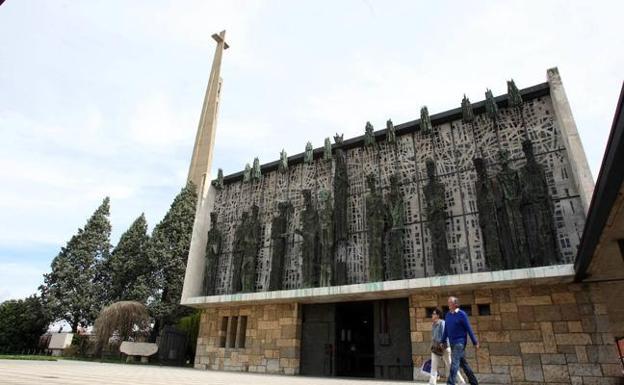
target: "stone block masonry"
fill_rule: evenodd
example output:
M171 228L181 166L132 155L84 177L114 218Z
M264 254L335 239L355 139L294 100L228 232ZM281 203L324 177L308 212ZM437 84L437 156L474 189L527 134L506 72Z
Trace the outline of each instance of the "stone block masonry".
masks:
M498 283L487 288L437 287L412 291L408 294L411 347L414 368L419 368L423 361L430 358L431 325L427 315L431 307L445 307L448 295L458 296L462 305L471 311L470 319L482 349L477 351L469 344L467 357L482 385L536 385L540 384L607 385L623 384L622 370L611 330L619 330L613 325L624 325L620 312L610 312L617 304L609 303L613 298L613 285L597 284L528 282L521 283ZM225 304L204 309L201 319L195 366L202 369L294 375L300 374L302 305L294 302L287 303ZM240 337L243 322L245 326L243 342ZM235 327L229 319L234 317L239 320Z
M205 369L294 375L299 373L301 330L300 306L295 303L282 304L252 305L234 307L228 307L210 308L203 311L201 319L195 362L195 367ZM232 345L244 344L244 347L229 347L229 343L224 344L223 341L228 340L228 331L223 322L224 317L236 317L240 319L246 315L246 327L244 343L238 343ZM236 333L241 333L240 324Z
M468 360L482 384L516 384L520 385L557 384L624 384L624 380L613 337L609 330L606 297L598 284L569 284L512 286L492 289L453 291L444 288L438 293L414 294L410 296L410 314L413 366L419 368L423 361L430 358L429 345L431 339L430 324L426 316L428 307L444 306L449 295L458 296L461 304L469 307L472 312L470 320L482 347L477 352L471 345L467 350ZM489 315L479 315L479 305L489 305Z

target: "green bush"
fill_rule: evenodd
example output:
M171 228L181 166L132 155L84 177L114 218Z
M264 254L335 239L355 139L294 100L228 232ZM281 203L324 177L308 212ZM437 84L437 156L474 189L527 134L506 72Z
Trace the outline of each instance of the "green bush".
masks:
M195 313L181 318L176 325L176 329L186 333L187 337L186 360L192 364L195 358L197 342L199 332L199 328L201 317L201 311L197 310Z
M72 354L63 354L71 357L89 357L94 355L95 347L95 342L92 337L88 335L84 335L74 334L70 348L72 348Z

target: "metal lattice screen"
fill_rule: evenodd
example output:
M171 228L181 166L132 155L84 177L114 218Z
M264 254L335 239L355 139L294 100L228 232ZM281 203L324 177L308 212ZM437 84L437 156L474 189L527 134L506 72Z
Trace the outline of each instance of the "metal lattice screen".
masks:
M347 207L349 226L349 239L345 255L334 256L346 261L348 283L366 283L368 266L367 237L365 218L366 175L372 173L378 176L378 183L385 196L388 191L390 174L398 173L405 205L404 258L406 278L429 276L432 269L430 236L426 220L423 188L427 181L425 159L435 159L438 178L446 186L447 240L452 260L452 272L457 273L488 271L483 254L475 191L476 174L472 160L476 155L486 159L489 175L498 172L497 153L501 147L510 151L512 168L517 169L525 163L521 143L524 138L524 130L517 114L511 109L501 109L497 136L492 121L482 114L470 125L458 120L433 127L433 134L424 134L420 131L398 136L396 145L380 142L371 147L360 147L347 150L347 165L349 181L349 197ZM232 248L234 232L243 212L255 204L260 208L263 239L258 258L256 287L259 292L267 289L271 256L271 220L277 213L277 202L289 200L294 208L288 228L288 244L284 270L284 289L301 287L301 236L294 232L300 225L300 215L303 209L302 189L311 189L316 204L322 189L331 193L335 164L317 158L310 164L302 163L290 166L285 174L275 171L264 174L259 182L235 182L227 184L217 194L214 209L218 215L218 225L224 236L223 254L220 258L217 279L217 294L227 293L230 288ZM545 167L548 184L555 209L555 223L559 245L564 262L571 262L579 243L584 223L584 214L578 192L571 178L570 164L553 111L550 96L545 96L523 103L523 114L538 162Z

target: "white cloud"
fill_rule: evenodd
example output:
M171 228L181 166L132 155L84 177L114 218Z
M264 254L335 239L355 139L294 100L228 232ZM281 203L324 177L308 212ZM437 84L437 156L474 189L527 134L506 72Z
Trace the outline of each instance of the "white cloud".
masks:
M130 138L145 150L150 151L170 151L181 144L194 140L193 132L188 128L193 127L193 122L190 116L185 114L186 111L174 111L170 101L164 93L160 92L149 96L145 99L140 101L131 114L129 121Z
M161 217L184 182L214 49L211 34L225 28L231 48L225 53L222 71L224 80L214 162L227 173L239 171L257 155L263 163L277 160L282 147L291 155L303 151L307 139L320 148L324 138L343 131L347 137L361 134L368 119L380 130L389 117L397 124L419 117L419 108L426 104L432 114L457 107L464 92L474 101L482 100L486 86L498 94L505 92L505 80L513 77L521 88L545 81L545 69L557 65L560 69L592 170L596 176L620 87L624 54L613 48L624 45L618 18L624 11L623 2L549 2L527 1L465 3L367 2L272 2L240 1L207 2L197 1L134 1L131 6L122 1L41 3L7 2L0 13L0 35L21 37L7 40L0 55L0 180L0 246L51 242L50 259L107 195L111 196L114 234L119 235L142 210L152 225Z
M0 303L9 299L17 299L26 297L36 293L38 287L42 282L42 276L48 269L47 264L33 264L23 261L17 262L0 262Z

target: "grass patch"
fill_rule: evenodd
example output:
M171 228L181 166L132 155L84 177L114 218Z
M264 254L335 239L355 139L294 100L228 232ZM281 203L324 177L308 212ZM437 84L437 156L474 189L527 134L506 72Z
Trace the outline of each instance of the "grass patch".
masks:
M100 358L94 357L58 357L64 360L77 361L82 361L100 363L120 364L131 365L142 365L163 366L159 362L155 361L151 361L148 363L143 363L138 360L127 362L125 356L123 357L104 357Z
M44 361L58 361L57 357L48 356L42 355L0 355L0 359L13 360L23 360Z

